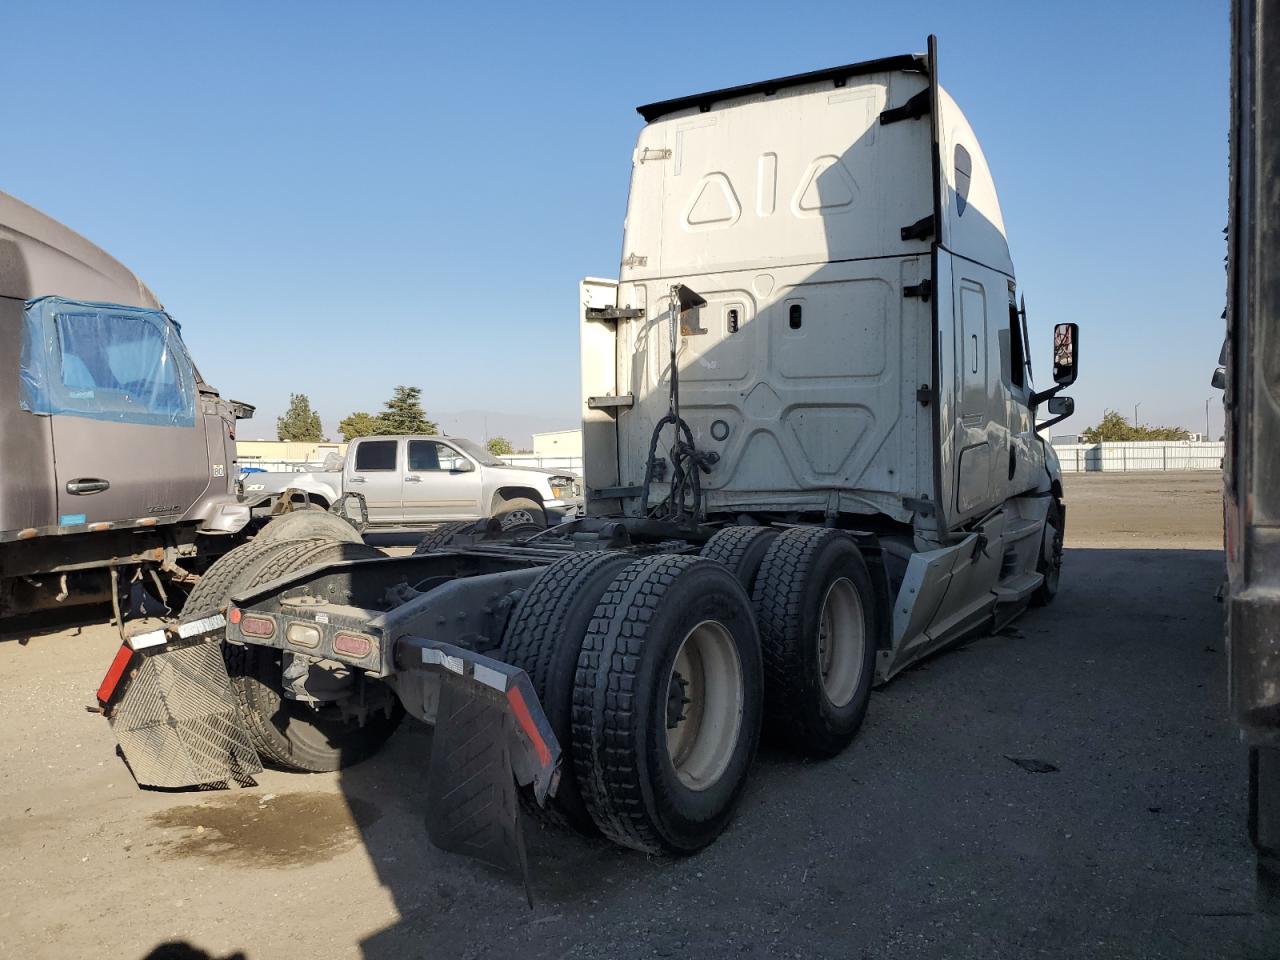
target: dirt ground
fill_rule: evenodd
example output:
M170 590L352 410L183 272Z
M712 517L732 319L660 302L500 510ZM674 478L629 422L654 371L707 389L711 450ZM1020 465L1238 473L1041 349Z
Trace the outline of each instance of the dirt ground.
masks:
M1055 604L908 672L874 695L864 730L849 751L826 763L803 763L773 749L762 750L735 822L717 844L685 861L652 859L553 830L532 831L533 908L529 909L518 881L430 847L422 830L422 799L431 739L426 727L407 723L381 755L338 776L266 773L256 787L220 792L140 792L117 757L106 722L85 710L117 643L100 623L0 644L0 956L140 958L170 940L190 945L167 956L434 958L514 957L1153 958L1272 958L1280 956L1280 926L1253 911L1251 853L1245 839L1245 756L1226 717L1222 610L1212 597L1222 575L1216 475L1074 478L1068 484L1068 546L1062 590Z
M1069 543L1077 547L1120 547L1166 549L1221 549L1223 540L1222 479L1218 472L1198 472L1181 473L1083 474L1065 476Z

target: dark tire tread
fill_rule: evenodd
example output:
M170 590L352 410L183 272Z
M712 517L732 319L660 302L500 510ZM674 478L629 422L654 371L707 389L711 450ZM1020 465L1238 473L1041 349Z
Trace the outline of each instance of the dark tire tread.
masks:
M616 552L593 551L573 554L551 564L524 595L508 623L499 657L505 662L525 671L545 711L553 718L566 706L571 715L572 703L554 704L548 699L559 686L553 674L557 652L562 644L581 643L582 637L566 636L566 625L579 603L590 602L593 608L599 599L599 588L594 598L583 597L582 592L601 576L626 565L630 557ZM560 745L566 761L557 795L545 807L539 806L528 791L521 791L521 798L527 810L537 818L549 823L594 831L578 793L571 758L571 731L556 731L558 737L569 732ZM573 693L573 678L569 678L565 695L571 702ZM572 662L576 670L577 652L575 648Z
M824 732L813 728L809 701L814 694L804 686L805 643L804 624L806 591L814 574L815 563L831 541L852 540L841 530L823 527L796 527L781 535L766 555L757 577L753 600L760 634L765 683L765 721L769 733L808 755L829 756L838 751ZM869 630L868 643L875 634Z
M419 542L413 551L415 555L423 554L446 546L453 540L456 535L473 530L478 522L470 520L446 522L427 532Z
M702 548L699 555L723 564L738 576L744 587L750 592L757 575L762 558L761 554L778 534L778 530L763 526L730 526L716 532Z

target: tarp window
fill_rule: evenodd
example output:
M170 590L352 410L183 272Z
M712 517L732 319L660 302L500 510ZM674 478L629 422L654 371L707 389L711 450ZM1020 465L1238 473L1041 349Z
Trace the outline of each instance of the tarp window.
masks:
M193 367L180 338L177 324L162 311L108 304L73 301L46 296L26 303L21 360L21 406L34 414L66 415L138 424L193 427L195 420L196 391Z

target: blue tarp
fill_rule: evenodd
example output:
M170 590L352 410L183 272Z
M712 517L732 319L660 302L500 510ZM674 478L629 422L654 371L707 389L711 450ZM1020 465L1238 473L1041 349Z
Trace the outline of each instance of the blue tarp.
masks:
M193 365L181 341L178 325L162 311L103 303L83 302L44 296L26 303L20 365L22 408L39 415L65 415L127 423L189 427L194 426L197 396Z

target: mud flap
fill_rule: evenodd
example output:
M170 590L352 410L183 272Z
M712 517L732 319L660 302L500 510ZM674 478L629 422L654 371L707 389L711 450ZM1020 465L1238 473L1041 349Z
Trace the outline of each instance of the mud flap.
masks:
M426 824L431 841L441 849L469 856L499 868L528 874L510 745L514 731L506 709L483 696L474 695L468 682L456 676L443 676L428 779Z
M528 874L517 784L530 786L539 804L555 791L558 781L560 748L525 673L502 662L453 645L416 638L402 638L396 656L407 672L438 675L440 684L428 781L426 823L431 842L445 850L463 854L500 868L520 872L528 886ZM409 685L402 682L402 698L411 713L415 706L404 695Z
M263 768L239 716L237 700L227 673L221 649L223 617L219 615L132 637L118 651L97 695L126 762L139 785L172 788L235 782L247 786Z

